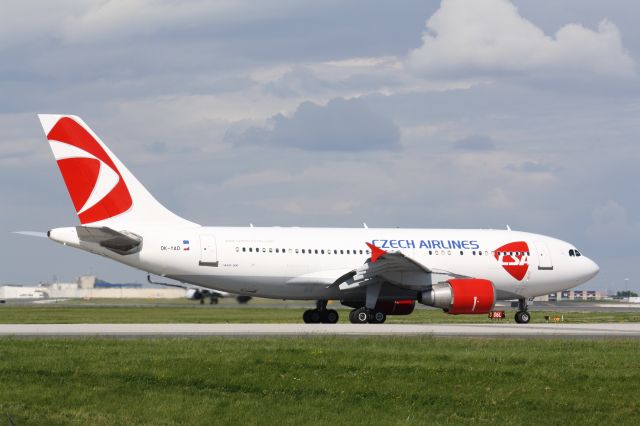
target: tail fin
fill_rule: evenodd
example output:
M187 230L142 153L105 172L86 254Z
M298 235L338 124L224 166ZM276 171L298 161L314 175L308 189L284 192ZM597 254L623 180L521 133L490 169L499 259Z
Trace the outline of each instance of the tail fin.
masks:
M88 126L78 116L39 114L40 120L77 213L81 224L120 226L135 224L172 224L195 225L171 212L159 203L120 161Z

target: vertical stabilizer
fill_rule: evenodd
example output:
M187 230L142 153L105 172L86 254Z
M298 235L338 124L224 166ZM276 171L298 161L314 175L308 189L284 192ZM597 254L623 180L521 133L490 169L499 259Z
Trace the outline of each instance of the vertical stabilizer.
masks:
M118 227L122 228L134 225L165 224L188 226L197 225L174 214L157 201L89 127L77 116L63 115L39 114L39 118L44 130L80 221L82 225Z

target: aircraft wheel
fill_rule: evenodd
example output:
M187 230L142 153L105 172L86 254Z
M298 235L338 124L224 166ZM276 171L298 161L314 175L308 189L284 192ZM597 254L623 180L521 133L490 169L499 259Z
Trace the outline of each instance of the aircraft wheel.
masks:
M322 311L322 322L325 323L333 324L337 323L339 319L339 315L338 312L332 309Z
M218 304L219 301L218 298L216 298L212 297L210 301L211 306L212 305L214 305Z
M370 317L370 318L369 322L375 324L381 324L385 322L386 320L386 314L383 314L385 313L379 311L375 311Z
M530 321L530 314L526 311L518 311L515 315L515 319L516 323L523 324L529 323Z
M362 308L356 309L352 311L351 312L349 316L350 317L350 321L355 324L363 324L369 322L370 314L367 308L363 307Z
M313 324L322 322L321 321L321 316L319 311L314 309L306 310L303 314L303 320L305 323L309 323Z

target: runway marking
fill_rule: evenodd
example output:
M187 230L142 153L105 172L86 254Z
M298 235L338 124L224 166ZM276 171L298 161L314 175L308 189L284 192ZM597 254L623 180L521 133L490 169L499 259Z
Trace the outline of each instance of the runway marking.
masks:
M593 324L415 324L188 324L0 324L0 336L33 337L62 337L66 336L85 337L95 336L116 337L190 337L223 336L235 337L250 336L321 336L325 335L346 336L411 336L422 335L426 336L495 337L629 337L640 338L640 323L595 323Z

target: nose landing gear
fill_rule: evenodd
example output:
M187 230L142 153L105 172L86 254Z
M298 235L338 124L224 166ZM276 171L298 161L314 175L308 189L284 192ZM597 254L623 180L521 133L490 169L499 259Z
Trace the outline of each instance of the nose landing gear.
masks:
M515 319L516 323L520 324L524 324L529 323L531 318L529 312L528 313L527 299L523 298L518 299L518 310L515 315Z

